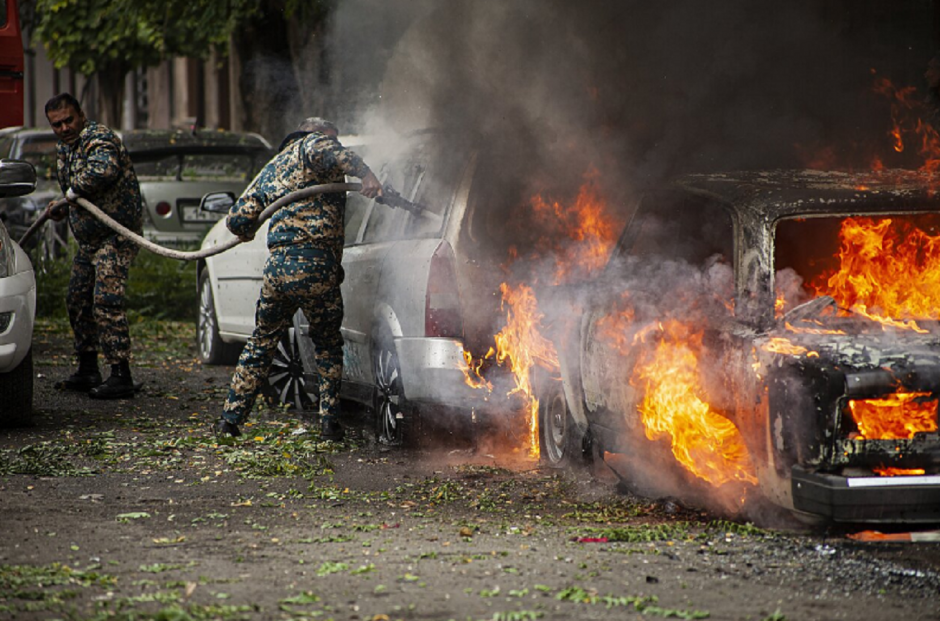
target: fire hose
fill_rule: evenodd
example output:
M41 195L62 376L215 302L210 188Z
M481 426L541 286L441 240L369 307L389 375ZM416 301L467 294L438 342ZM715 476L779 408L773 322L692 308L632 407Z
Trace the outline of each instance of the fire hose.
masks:
M117 222L98 207L86 199L78 197L77 204L93 215L111 229L157 255L183 261L197 260L222 253L243 242L241 238L235 238L213 247L194 251L182 251L163 247L145 238ZM320 194L347 191L360 191L362 186L358 183L331 183L313 186L292 192L278 199L262 211L252 232L256 232L266 220L270 218L276 211L288 204ZM416 214L422 212L424 208L403 198L390 187L385 186L382 193L376 200L393 208L399 207ZM41 228L55 210L67 204L66 199L61 199L50 207L32 224L19 241L21 247L33 234Z

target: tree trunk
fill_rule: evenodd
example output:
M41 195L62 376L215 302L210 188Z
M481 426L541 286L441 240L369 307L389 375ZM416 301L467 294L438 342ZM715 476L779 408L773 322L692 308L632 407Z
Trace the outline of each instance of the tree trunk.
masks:
M98 102L99 118L95 120L118 131L121 127L125 85L125 76L128 70L124 64L118 65L109 65L95 75L98 82Z
M291 67L285 24L279 8L263 5L259 14L247 23L245 27L235 35L233 49L239 56L241 71L239 82L241 100L244 107L243 127L245 131L255 131L265 136L277 147L281 139L299 123L297 116L301 107L297 82Z

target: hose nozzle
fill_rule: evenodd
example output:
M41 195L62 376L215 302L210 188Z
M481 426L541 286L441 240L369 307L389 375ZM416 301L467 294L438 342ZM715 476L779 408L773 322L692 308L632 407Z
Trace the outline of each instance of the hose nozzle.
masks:
M401 208L413 214L418 215L427 210L424 206L405 199L391 185L387 184L383 186L382 194L376 197L377 202L388 206L392 208Z

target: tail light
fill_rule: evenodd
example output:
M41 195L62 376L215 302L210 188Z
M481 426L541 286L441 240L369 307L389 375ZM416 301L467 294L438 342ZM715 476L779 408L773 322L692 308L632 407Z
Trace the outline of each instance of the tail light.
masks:
M156 214L162 217L168 217L171 213L172 209L170 204L165 201L160 201L156 206L155 210Z
M425 311L425 335L431 337L443 337L460 338L463 332L453 252L449 244L445 242L439 245L431 259L427 288Z

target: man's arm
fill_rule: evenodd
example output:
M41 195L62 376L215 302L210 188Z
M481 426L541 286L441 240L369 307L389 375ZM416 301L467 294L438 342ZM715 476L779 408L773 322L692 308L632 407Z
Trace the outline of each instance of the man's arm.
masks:
M264 188L273 176L275 171L269 163L262 172L245 190L232 207L226 219L226 226L230 232L243 241L250 241L254 236L258 217L267 205L267 198Z
M119 178L122 172L120 162L120 151L115 138L107 133L102 133L92 138L86 150L85 166L81 172L71 180L71 187L79 196L88 197L99 194L111 187Z
M342 146L337 140L329 138L318 138L315 143L315 148L304 148L304 164L306 168L320 173L325 176L334 167L338 167L345 175L360 178L362 182L361 193L370 198L374 198L382 193L382 187L378 179L358 154Z

